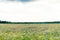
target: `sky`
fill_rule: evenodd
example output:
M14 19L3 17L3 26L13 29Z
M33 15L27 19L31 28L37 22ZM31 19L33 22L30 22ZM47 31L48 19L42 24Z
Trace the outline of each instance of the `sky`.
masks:
M12 2L6 1L0 2L0 20L6 21L19 22L41 22L54 21L60 21L60 0L34 0L36 1L26 2L18 2L14 1L16 2ZM1 1L2 0L0 0L0 1Z

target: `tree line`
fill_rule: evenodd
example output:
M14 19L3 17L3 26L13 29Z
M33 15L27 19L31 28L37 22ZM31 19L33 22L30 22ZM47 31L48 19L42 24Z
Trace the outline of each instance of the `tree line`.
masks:
M52 23L52 24L56 23L60 23L60 21L48 22L14 22L4 21L0 21L0 23L12 24L48 24Z

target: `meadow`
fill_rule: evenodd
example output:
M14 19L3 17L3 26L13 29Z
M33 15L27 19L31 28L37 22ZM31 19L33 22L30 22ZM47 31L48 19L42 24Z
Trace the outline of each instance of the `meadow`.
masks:
M60 24L0 24L0 40L60 40Z

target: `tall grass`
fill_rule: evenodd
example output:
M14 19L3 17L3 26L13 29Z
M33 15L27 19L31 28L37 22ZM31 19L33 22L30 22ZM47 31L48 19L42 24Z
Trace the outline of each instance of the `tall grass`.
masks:
M0 40L60 40L60 24L0 24Z

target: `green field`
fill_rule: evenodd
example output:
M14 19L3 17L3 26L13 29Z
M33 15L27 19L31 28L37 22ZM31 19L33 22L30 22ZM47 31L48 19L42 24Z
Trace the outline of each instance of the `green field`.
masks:
M0 24L0 40L60 40L60 24Z

